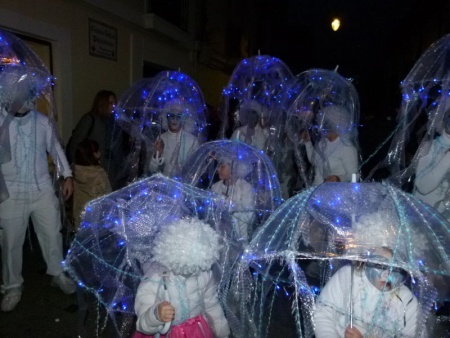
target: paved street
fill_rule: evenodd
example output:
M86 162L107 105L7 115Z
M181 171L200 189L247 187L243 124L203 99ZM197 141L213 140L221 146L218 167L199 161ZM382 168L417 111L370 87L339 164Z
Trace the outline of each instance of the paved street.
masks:
M60 338L69 337L77 337L77 315L76 294L72 295L65 295L58 288L54 288L50 284L52 278L45 273L46 266L42 258L39 246L33 235L33 239L27 238L24 247L24 259L23 274L25 281L21 301L13 312L0 312L0 335L5 338L30 337L42 338L47 337L56 337Z

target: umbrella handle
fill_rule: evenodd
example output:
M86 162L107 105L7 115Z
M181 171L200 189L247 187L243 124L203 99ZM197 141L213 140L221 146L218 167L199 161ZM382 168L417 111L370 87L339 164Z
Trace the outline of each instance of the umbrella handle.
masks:
M351 268L351 273L350 290L350 327L353 328L353 280L354 270L354 266L352 263Z
M167 273L165 270L162 275L163 280L164 292L166 300L170 302L170 296L167 287L167 280L166 282ZM159 332L161 334L165 335L170 329L172 322L166 322L163 327Z

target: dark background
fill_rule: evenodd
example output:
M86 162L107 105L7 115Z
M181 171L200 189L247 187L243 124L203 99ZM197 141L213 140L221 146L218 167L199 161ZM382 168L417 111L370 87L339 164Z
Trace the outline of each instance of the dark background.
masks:
M362 157L366 159L385 141L395 127L395 120L401 101L400 82L404 79L425 50L433 43L450 32L450 1L441 0L310 0L250 0L244 2L246 6L231 6L230 10L234 15L230 23L228 33L231 37L236 36L236 46L230 45L229 52L239 55L238 37L245 33L254 38L249 40L248 52L250 57L259 53L277 57L286 63L295 75L312 68L334 69L339 66L338 71L341 75L352 80L360 96L360 119L359 138ZM389 141L363 169L363 174L368 172L373 165L385 157L390 142ZM331 28L331 22L337 16L341 22L341 28L335 33Z

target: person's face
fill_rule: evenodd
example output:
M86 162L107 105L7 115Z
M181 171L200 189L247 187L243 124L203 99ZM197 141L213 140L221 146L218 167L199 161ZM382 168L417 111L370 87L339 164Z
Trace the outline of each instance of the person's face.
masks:
M230 179L231 177L231 171L230 164L226 163L220 163L218 167L218 171L219 179L225 181Z
M180 131L182 127L182 114L178 113L168 113L167 115L168 127L171 132L175 132L175 133Z
M31 110L35 109L38 97L36 96L32 96L34 97L29 98L22 106L18 111L20 113L24 113Z
M267 114L262 114L260 121L260 124L261 128L265 129L266 128L270 126L270 124L269 115Z
M259 114L255 110L251 110L249 114L248 121L248 127L254 129L258 123L259 119Z
M379 260L386 261L386 265L383 265L367 263L365 267L365 272L368 279L378 290L383 291L389 291L398 286L403 282L405 277L404 272L397 268L388 266L392 258L392 252L389 250L383 248L375 251L373 256L378 256Z
M39 96L34 92L30 90L30 93L24 97L20 98L21 97L18 97L12 102L11 109L12 112L23 113L27 112L36 108L36 104Z

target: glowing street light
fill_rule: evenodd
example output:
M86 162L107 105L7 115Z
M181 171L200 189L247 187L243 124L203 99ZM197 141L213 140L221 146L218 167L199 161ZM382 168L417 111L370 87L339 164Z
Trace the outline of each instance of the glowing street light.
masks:
M333 31L337 31L339 29L340 25L340 20L336 18L332 21L331 26L333 30Z

